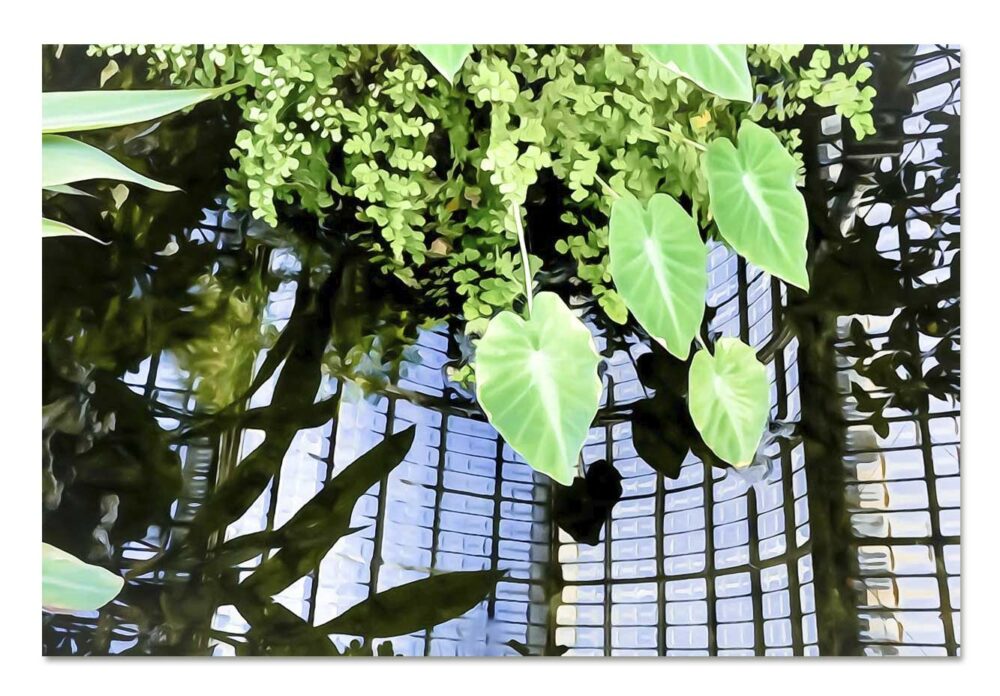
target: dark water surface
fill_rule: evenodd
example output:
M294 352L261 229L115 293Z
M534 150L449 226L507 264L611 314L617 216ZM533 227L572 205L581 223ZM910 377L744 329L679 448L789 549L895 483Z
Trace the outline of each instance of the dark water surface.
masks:
M239 118L231 103L211 102L163 121L84 137L152 177L184 184L184 194L164 194L133 187L115 215L111 185L85 185L99 200L63 196L45 206L112 244L65 238L43 244L43 540L127 576L123 594L98 613L42 616L44 654L141 654L670 655L957 654L960 645L959 412L959 82L957 49L924 45L876 50L877 134L857 144L834 114L808 114L801 125L811 228L811 293L789 290L719 245L710 244L709 335L737 336L756 347L772 378L772 423L755 465L744 473L717 466L688 419L683 388L687 366L659 350L594 325L607 389L584 453L587 476L565 489L532 472L486 422L471 396L446 373L469 354L459 324L421 327L422 299L378 271L358 249L290 209L278 231L225 211L225 171ZM59 62L46 57L45 90L90 89L102 66L69 46ZM567 295L565 275L555 263L541 284ZM528 209L528 227L542 224L553 211ZM588 317L592 299L573 298Z

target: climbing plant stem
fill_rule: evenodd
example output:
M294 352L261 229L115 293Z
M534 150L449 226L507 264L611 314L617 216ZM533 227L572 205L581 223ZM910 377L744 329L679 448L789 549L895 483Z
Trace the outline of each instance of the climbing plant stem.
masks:
M511 203L511 211L514 218L519 244L524 276L525 294L529 318L532 311L532 276L526 242L519 205Z

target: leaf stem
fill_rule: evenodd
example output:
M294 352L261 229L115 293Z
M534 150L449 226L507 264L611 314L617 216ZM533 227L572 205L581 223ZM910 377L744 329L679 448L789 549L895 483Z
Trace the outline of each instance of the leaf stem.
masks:
M652 126L653 130L663 135L680 140L703 152L707 151L707 147L703 144L690 139L678 133L669 131L660 127Z
M514 218L519 244L524 276L525 294L529 319L532 312L532 275L530 267L529 258L519 205L511 203L511 211Z
M613 199L617 200L621 198L620 194L619 194L601 177L595 172L594 176L596 180L600 183L605 190Z
M695 335L695 339L700 348L711 353L709 350L700 333L700 329Z

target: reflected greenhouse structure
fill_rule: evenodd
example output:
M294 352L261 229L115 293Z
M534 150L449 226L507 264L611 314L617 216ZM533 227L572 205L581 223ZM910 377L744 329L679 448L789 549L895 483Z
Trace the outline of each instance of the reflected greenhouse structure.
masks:
M164 178L187 182L179 195L132 189L122 201L111 184L91 191L117 207L105 216L84 196L58 202L61 210L114 240L106 246L80 239L45 239L43 255L43 540L125 577L123 593L99 610L42 613L45 655L741 656L958 655L961 651L960 454L960 60L957 46L871 46L874 133L858 140L843 113L819 105L797 116L808 213L811 291L803 293L751 264L719 240L708 238L706 336L739 338L756 350L770 384L770 419L755 461L743 470L722 464L692 435L677 377L687 366L646 335L604 320L596 299L569 286L565 267L548 264L538 283L557 289L591 329L601 360L601 404L582 451L582 475L567 487L532 469L490 425L462 371L473 348L460 322L439 318L439 299L399 282L333 226L289 205L276 226L228 205L227 174L240 117L235 100L215 100L160 122L95 132L91 141ZM91 89L107 58L74 46L45 49L44 90ZM123 86L148 85L144 56L118 59ZM540 230L560 215L545 201L527 211L527 227ZM540 188L559 185L540 175Z

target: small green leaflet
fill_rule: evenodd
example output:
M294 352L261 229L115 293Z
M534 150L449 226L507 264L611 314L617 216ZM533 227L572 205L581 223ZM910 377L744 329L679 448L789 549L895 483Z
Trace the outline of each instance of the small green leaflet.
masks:
M42 133L53 133L85 131L137 123L158 118L223 94L243 84L237 83L219 88L210 89L162 90L107 90L42 93Z
M565 485L571 484L577 470L578 459L600 401L602 386L597 370L600 359L589 330L555 293L543 292L534 297L531 317L526 321L512 311L501 312L491 320L476 349L475 368L477 397L489 421L509 444L534 469Z
M177 187L155 181L132 170L97 148L64 136L56 135L42 135L42 187L49 187L95 179L110 179L139 184L155 190L168 192L179 191Z
M92 611L101 607L116 597L123 587L123 578L98 566L87 564L74 556L46 543L42 543L42 571L43 589L42 606L48 611L59 612Z
M673 198L664 194L654 194L645 207L632 195L621 196L614 203L611 211L609 241L610 269L616 288L631 312L650 335L680 359L686 360L693 340L701 325L708 282L706 266L707 252L695 222Z
M454 77L461 68L467 57L472 53L473 45L469 44L419 44L415 46L449 82L454 84Z
M809 290L809 280L806 268L808 220L805 202L795 183L797 164L772 131L745 120L739 127L737 148L728 139L720 138L710 142L702 160L710 195L710 212L715 219L722 237L741 255L760 268L804 290Z
M98 243L106 245L111 243L100 240L81 230L62 222L46 218L42 218L42 237L49 237L72 236L82 236Z
M657 62L674 72L690 80L710 93L731 101L753 102L753 91L750 73L747 65L745 44L660 44L654 45L646 44L638 47Z
M770 392L766 368L757 359L752 347L734 338L722 338L716 343L714 356L706 350L697 351L690 368L688 402L693 422L707 445L721 459L739 469L751 464L766 426L770 409Z

